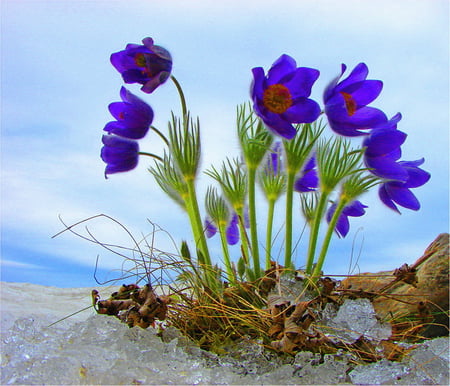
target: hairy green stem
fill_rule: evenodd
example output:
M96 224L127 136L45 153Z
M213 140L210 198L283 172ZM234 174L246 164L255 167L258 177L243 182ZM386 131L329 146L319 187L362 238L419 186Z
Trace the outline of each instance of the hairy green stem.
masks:
M166 137L160 130L153 126L151 126L151 128L165 143L168 147L170 146L169 143L168 139Z
M306 269L306 274L311 274L313 265L318 236L321 221L322 221L323 214L325 210L329 194L326 192L322 192L316 209L315 214L310 232L307 260Z
M217 287L215 281L212 269L212 265L208 248L205 235L203 230L203 226L200 214L194 181L192 178L186 181L188 192L188 203L187 208L190 219L197 248L199 249L203 261L199 261L204 265L202 268L205 273L205 277L207 282L211 288Z
M137 154L146 156L151 157L158 160L159 161L163 162L164 161L163 158L155 154L146 152L140 152Z
M286 192L286 201L285 224L285 259L284 264L286 269L290 269L292 262L292 228L293 216L292 218L293 210L293 195L294 187L295 173L288 171L287 179Z
M249 210L250 227L251 247L251 252L253 259L254 272L257 278L261 277L260 276L260 268L259 251L257 231L256 211L255 198L256 172L256 168L251 167L248 171L248 188Z
M187 115L187 107L185 98L184 93L179 82L177 80L172 74L170 77L177 89L180 99L181 104L182 112L183 119L186 119Z
M345 200L341 200L337 206L330 222L324 239L322 245L321 251L319 256L314 270L311 276L312 281L315 282L320 275L324 262L333 233L337 222L344 208L347 203Z
M235 274L232 268L231 262L228 245L226 237L226 231L223 226L219 225L218 228L221 240L222 249L224 258L225 268L226 266L227 277L230 283L233 284L237 281L236 280Z
M241 251L243 256L242 257L245 263L247 269L248 267L249 269L249 246L244 221L244 217L243 210L241 210L237 212L239 219L238 223L240 235L241 243Z
M270 199L269 197L268 204L268 214L266 232L266 262L265 269L267 270L271 268L271 259L272 237L273 222L275 203L275 199Z

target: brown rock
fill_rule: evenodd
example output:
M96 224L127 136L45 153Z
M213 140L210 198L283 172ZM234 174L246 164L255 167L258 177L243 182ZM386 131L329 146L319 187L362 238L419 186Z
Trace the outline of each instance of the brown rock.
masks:
M393 326L393 337L407 334L413 336L418 334L429 337L448 335L449 327L449 233L442 233L435 239L425 251L423 255L411 266L405 264L401 267L393 271L386 271L375 273L364 273L355 277L350 277L343 280L339 289L345 294L351 294L359 296L370 293L375 310L382 320L390 321Z

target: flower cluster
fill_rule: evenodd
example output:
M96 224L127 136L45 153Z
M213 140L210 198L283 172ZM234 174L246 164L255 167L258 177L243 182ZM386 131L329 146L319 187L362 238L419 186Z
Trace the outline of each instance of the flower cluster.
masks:
M226 160L219 170L213 166L205 172L220 185L221 192L210 186L205 197L206 217L200 215L195 183L198 174L201 148L199 119L194 120L189 113L181 86L171 73L173 60L167 50L154 44L152 38L145 38L142 45L128 44L125 50L111 54L111 63L121 74L124 82L141 84L143 93L151 93L170 77L179 92L182 109L181 119L172 114L167 137L152 125L154 114L152 108L124 87L120 89L121 102L111 103L108 108L115 120L106 124L101 157L106 164L105 175L127 171L136 167L140 155L149 155L155 158L155 167L148 168L160 187L184 209L190 219L202 281L213 292L221 286L217 279L222 273L212 263L206 239L220 233L227 280L232 283L243 276L252 281L262 277L260 269L255 187L258 182L268 202L266 237L266 270L271 267L272 228L276 201L285 193L285 268L292 268L293 192L298 192L307 223L311 227L307 256L306 273L314 279L318 277L333 233L345 238L350 228L349 217L362 217L367 207L357 198L377 184L380 201L398 213L398 206L417 211L421 205L411 189L425 185L431 175L420 167L425 160L403 161L401 148L408 135L397 128L402 116L398 113L389 119L383 111L369 105L382 93L383 81L368 79L368 66L359 62L346 78L342 79L347 67L342 63L340 74L328 84L323 93L323 108L311 98L312 89L320 74L318 70L307 67L297 67L297 61L284 53L273 64L266 74L262 67L252 68L253 79L250 90L251 103L239 106L237 112L237 130L242 153L240 158ZM168 147L163 156L140 152L138 143L151 129L162 137ZM315 256L321 222L327 221L328 226L320 252ZM228 246L240 243L240 256L237 266L232 260ZM325 127L321 114L336 135L329 139L321 138ZM350 138L362 137L359 148L351 148ZM192 264L190 253L186 250L182 256Z
M154 113L151 107L124 87L120 91L121 102L114 102L109 105L109 111L116 120L108 123L103 130L109 134L103 136L102 141L104 146L101 150L101 158L106 164L105 175L132 170L137 166L139 155L139 146L136 140L144 138L151 126L154 117ZM143 85L142 90L147 93L151 93L170 76L172 65L172 60L168 51L161 47L154 45L152 38L145 38L142 45L128 44L124 50L111 55L111 63L120 72L125 83L138 83Z
M397 124L402 118L400 112L388 120L384 112L368 105L378 97L383 87L382 81L367 79L369 69L365 63L360 63L351 72L347 78L340 80L346 70L346 65L342 63L341 74L329 83L323 94L324 111L331 129L338 134L347 137L363 136L364 160L366 166L371 173L384 180L379 189L380 200L390 208L399 212L395 204L414 210L420 209L420 204L410 189L421 186L429 180L430 174L417 167L424 161L398 161L401 156L401 146L408 135L397 129ZM296 61L287 55L283 55L273 64L266 77L263 69L259 67L253 69L254 80L251 91L255 111L271 131L287 139L291 139L297 134L292 123L313 122L318 118L320 110L317 103L308 98L313 84L319 75L319 71L308 68L296 68ZM295 190L301 192L315 190L319 184L312 157L304 167L303 174L295 183Z

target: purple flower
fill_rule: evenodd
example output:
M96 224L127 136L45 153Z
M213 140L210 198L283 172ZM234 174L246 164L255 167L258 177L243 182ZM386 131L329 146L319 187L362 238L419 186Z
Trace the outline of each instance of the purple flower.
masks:
M330 83L326 88L324 92L323 98L325 106L325 110L331 129L340 134L346 136L358 136L367 134L359 130L367 130L384 123L387 121L387 117L381 110L366 106L377 98L382 89L383 83L378 80L366 80L368 73L368 69L365 63L359 63L345 80L339 81L346 69L345 64L342 64L342 69L341 74Z
M146 135L153 120L154 114L152 108L143 101L131 93L123 86L120 91L120 95L123 102L114 102L109 105L109 110L116 120L108 123L103 130L126 138L135 139L141 139Z
M113 135L102 135L102 141L104 145L101 150L101 158L107 165L105 171L105 179L109 173L110 174L128 171L133 169L137 166L139 154L139 147L137 142L133 140Z
M350 225L348 217L357 217L364 216L365 212L364 208L368 208L359 201L355 200L348 205L344 208L336 223L335 230L338 236L343 238L347 235L349 231ZM330 222L332 218L336 208L337 204L335 203L330 206L327 212L326 217L327 222Z
M147 37L142 41L144 45L130 44L126 46L125 50L112 54L110 59L112 64L121 74L125 83L136 83L144 85L141 90L147 93L152 93L157 87L165 82L169 78L172 67L172 59L170 53L162 47L153 44L153 39Z
M316 156L312 156L306 163L303 169L302 176L295 181L294 186L294 190L298 192L306 192L315 191L318 186L319 182L315 157Z
M275 142L272 146L268 154L266 162L264 169L265 173L269 175L276 176L280 174L283 170L282 157L283 151L281 142Z
M397 130L397 123L401 120L401 115L399 112L387 122L379 127L375 127L367 137L363 140L363 147L365 147L364 159L365 165L369 168L371 173L379 177L391 180L395 180L406 181L408 174L404 167L400 163L396 162L401 156L401 146L407 137L406 133Z
M407 173L407 177L406 181L388 181L382 184L379 189L379 196L382 202L390 208L399 213L400 212L395 204L397 204L405 208L418 211L420 208L420 204L418 200L409 188L415 188L424 185L431 177L429 173L418 167L423 164L424 160L423 158L415 161L400 161L399 164L404 168Z
M291 123L309 123L315 121L320 113L320 107L316 102L308 98L310 96L312 86L319 76L319 71L315 69L303 67L296 68L296 61L291 57L287 55L282 55L272 66L266 77L263 68L257 67L252 69L254 79L251 88L251 95L254 105L254 109L256 113L263 121L268 128L275 133L287 139L291 139L296 135L296 131Z
M234 214L228 224L225 232L228 245L234 245L239 242L239 237L238 218L237 214ZM208 217L205 221L206 236L209 238L213 237L217 232L217 227Z

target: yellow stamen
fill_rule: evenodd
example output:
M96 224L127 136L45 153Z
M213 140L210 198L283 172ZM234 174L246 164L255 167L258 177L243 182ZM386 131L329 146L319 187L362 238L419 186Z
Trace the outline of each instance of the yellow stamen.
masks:
M357 104L352 95L344 92L340 92L340 93L343 97L345 102L347 112L349 116L351 116L356 112L357 108Z
M292 106L292 97L290 92L288 88L281 84L275 84L270 86L263 92L263 104L268 110L277 114L281 114L285 112L288 108Z

